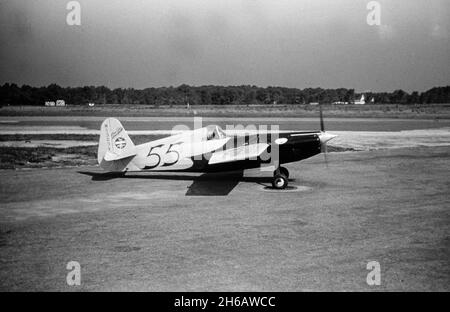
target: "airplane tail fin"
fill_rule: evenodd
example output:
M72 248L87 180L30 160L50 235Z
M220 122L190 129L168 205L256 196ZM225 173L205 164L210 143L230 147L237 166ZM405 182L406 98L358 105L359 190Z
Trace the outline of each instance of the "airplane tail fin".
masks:
M101 126L100 133L100 137L98 151L98 162L101 166L105 162L112 162L117 160L121 160L136 155L136 149L134 143L132 142L120 121L114 118L109 118L104 120Z

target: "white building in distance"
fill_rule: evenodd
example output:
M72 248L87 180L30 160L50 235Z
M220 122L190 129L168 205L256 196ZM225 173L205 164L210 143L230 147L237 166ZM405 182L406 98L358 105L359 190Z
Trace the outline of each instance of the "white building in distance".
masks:
M334 105L345 105L350 104L348 102L344 101L338 101L331 103Z
M364 105L366 102L365 103L365 98L364 94L363 94L360 99L361 100L356 100L355 99L354 104L360 105Z

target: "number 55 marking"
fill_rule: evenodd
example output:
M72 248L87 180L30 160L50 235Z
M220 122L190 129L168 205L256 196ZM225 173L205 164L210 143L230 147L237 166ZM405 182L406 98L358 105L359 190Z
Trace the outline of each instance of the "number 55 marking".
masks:
M176 159L172 162L168 163L164 163L163 166L169 166L173 165L178 162L179 158L179 152L175 150L171 150L172 147L178 145L182 144L182 142L178 142L176 143L170 144L170 145L166 153L166 155L170 154L171 153L175 153L176 155Z
M156 152L152 152L154 149L163 147L164 145L165 144L162 144L151 147L147 156L148 157L154 156L158 158L156 164L149 166L145 166L144 169L152 169L158 167L160 164L162 159L160 154ZM168 149L167 150L165 155L167 155L171 153L175 153L177 158L173 161L168 163L166 162L161 166L170 166L176 164L179 160L179 152L175 150L171 150L173 146L179 145L183 143L184 142L178 142L176 143L170 144Z
M147 158L152 156L156 156L158 159L158 160L155 165L149 166L145 166L144 169L152 169L158 166L160 166L159 165L161 161L161 156L157 153L152 153L153 149L162 147L163 146L165 145L161 144L159 145L158 145L151 147L147 156Z

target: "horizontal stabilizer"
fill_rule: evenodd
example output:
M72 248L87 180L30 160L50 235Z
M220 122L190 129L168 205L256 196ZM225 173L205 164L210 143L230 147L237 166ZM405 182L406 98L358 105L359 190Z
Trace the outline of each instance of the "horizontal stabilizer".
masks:
M134 156L137 154L136 151L128 151L127 153L117 154L111 153L113 152L106 151L104 158L105 161L113 161L122 159Z

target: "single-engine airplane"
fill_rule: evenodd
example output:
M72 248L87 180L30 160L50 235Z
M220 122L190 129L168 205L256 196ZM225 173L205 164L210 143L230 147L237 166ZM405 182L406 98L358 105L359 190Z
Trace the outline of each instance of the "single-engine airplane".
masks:
M326 143L337 136L326 132L325 133L322 113L320 109L321 131L282 131L275 133L258 133L241 135L224 132L219 126L210 126L183 132L164 138L138 145L133 143L119 120L112 118L105 119L101 125L98 152L98 163L105 170L109 172L160 171L216 172L233 171L264 167L273 172L272 186L276 189L285 189L288 184L289 172L282 164L298 161L309 158L322 152L326 153Z

